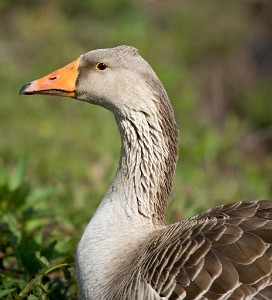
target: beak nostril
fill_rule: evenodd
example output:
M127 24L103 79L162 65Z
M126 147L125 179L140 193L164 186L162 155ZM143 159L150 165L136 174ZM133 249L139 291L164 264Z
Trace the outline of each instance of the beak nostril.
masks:
M53 76L55 77L50 77L49 80L53 80L57 79L58 76Z

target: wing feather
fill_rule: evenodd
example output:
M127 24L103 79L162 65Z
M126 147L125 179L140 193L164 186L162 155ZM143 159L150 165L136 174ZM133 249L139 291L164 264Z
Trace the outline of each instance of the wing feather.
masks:
M214 208L186 221L171 225L156 231L141 248L141 254L133 258L133 264L127 264L133 266L130 271L130 276L122 279L119 287L110 299L136 299L140 300L151 299L179 300L183 299L196 300L219 299L254 299L259 300L272 299L272 201L259 201L231 203ZM131 297L130 291L134 288L133 297ZM121 296L126 294L127 298Z

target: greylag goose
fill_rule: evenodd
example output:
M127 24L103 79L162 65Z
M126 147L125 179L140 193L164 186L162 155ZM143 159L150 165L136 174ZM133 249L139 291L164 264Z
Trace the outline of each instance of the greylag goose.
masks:
M80 299L97 300L126 299L170 299L272 299L271 277L272 273L272 200L251 201L226 204L207 211L199 215L169 226L164 225L164 218L171 191L178 153L178 131L170 101L162 84L150 66L139 54L135 48L128 46L120 46L115 48L95 50L82 55L75 61L43 78L27 83L21 88L20 93L28 95L37 94L71 97L107 108L114 113L121 137L121 152L118 168L114 179L97 210L83 233L76 252L76 275L79 289Z

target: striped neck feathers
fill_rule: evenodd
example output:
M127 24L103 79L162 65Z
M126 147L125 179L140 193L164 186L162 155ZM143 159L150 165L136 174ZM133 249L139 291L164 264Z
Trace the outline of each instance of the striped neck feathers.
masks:
M116 115L116 118L122 139L122 146L119 164L115 180L122 189L122 193L128 202L128 210L133 207L143 216L151 221L155 227L160 226L164 223L164 219L169 199L172 189L172 183L178 156L178 131L172 108L165 90L162 88L157 95L153 94L148 109L139 111L130 111L124 116Z

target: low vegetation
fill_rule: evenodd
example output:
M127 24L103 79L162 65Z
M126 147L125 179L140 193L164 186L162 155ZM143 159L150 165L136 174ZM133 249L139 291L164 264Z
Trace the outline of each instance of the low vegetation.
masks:
M78 299L74 271L74 253L81 234L115 174L120 147L118 131L112 114L101 108L78 102L44 96L26 97L18 95L19 88L26 82L46 74L78 57L82 53L92 49L127 44L136 46L153 67L165 86L173 105L180 130L180 159L178 164L172 197L167 218L167 223L190 217L210 207L233 201L272 198L272 140L271 63L269 47L271 32L271 4L267 1L215 1L211 0L193 1L74 1L18 1L7 0L0 3L0 53L1 57L0 80L1 85L0 120L0 299Z

